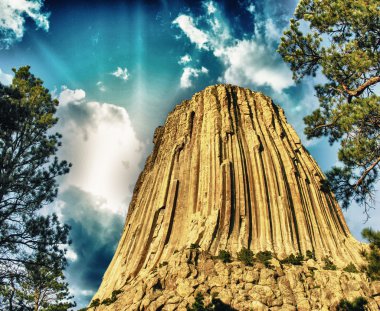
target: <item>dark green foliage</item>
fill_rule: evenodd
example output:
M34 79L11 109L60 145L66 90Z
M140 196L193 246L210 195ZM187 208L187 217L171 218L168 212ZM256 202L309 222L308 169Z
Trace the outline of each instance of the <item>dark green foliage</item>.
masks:
M237 258L245 264L249 266L252 266L254 262L254 253L250 250L244 247L237 253Z
M326 270L337 270L337 268L335 264L327 257L323 257L324 265L323 269Z
M66 265L65 255L68 239L69 227L61 224L55 214L49 215L40 213L41 209L55 200L58 189L57 178L62 175L68 173L70 165L65 161L59 161L56 154L60 145L61 135L52 131L57 121L55 115L58 101L52 99L47 89L43 86L43 82L30 73L30 67L26 66L14 71L15 75L12 84L8 87L0 85L0 255L0 309L15 310L19 309L42 308L50 310L65 310L74 305L66 299L71 299L62 272ZM32 295L41 295L41 300L34 299Z
M306 253L306 257L309 259L317 260L316 259L314 251L307 250Z
M200 247L201 246L197 243L193 243L190 245L190 249L199 249Z
M353 199L364 206L366 213L373 202L374 186L377 180L380 160L380 97L373 92L375 85L380 82L380 34L378 30L380 26L378 0L359 0L351 1L341 0L329 1L301 0L290 23L290 28L284 32L278 51L286 62L290 64L294 80L299 81L309 75L314 76L319 69L327 79L326 83L316 86L316 94L320 104L319 108L304 119L306 125L305 132L308 138L325 136L329 138L330 143L340 142L338 157L343 165L332 169L327 175L327 181L323 185L324 190L335 192L337 198L346 209Z
M353 273L358 273L358 271L356 267L353 263L350 263L350 264L346 266L343 270L346 272Z
M116 302L117 298L117 297L121 292L122 294L122 290L114 290L112 293L111 297L104 299L101 303L102 305L106 305L106 306L110 305L115 302ZM95 299L97 300L97 305L100 305L99 299ZM92 301L95 302L95 301L96 300Z
M341 300L337 306L336 310L339 311L364 311L366 310L366 306L368 303L368 302L365 298L361 297L356 297L353 302L349 302L348 300L344 299Z
M202 294L203 293L198 292L195 298L195 301L191 307L187 307L187 311L209 311L213 310L218 311L235 311L237 310L228 305L224 303L219 299L213 296L212 298L212 302L206 306L205 306L204 302L204 298Z
M169 262L165 261L161 263L159 263L159 268L163 267L168 265L168 263Z
M101 304L99 299L98 298L94 300L93 300L90 305L90 307L96 307L100 305Z
M231 262L231 255L228 251L224 250L220 250L219 253L220 254L216 257L225 263L227 263Z
M104 305L106 305L107 306L112 304L113 303L112 298L107 298L103 300L101 304Z
M190 311L204 311L213 310L211 305L204 306L204 298L202 293L199 292L196 294L195 301L191 307L187 307L187 310Z
M375 231L369 228L367 228L362 231L362 236L367 239L370 243L370 249L369 253L365 253L365 256L369 264L365 267L365 271L369 278L373 280L380 280L380 231Z
M219 311L237 311L237 310L233 308L229 305L224 303L219 299L217 298L213 298L212 301L212 306L213 306L212 310Z
M367 251L365 249L361 249L360 252L359 252L362 257L366 257L367 255Z
M272 258L273 257L271 252L269 251L261 251L257 253L256 256L257 261L261 262L262 263L267 267L271 266L270 265L270 261Z
M304 256L300 253L296 255L292 254L290 255L286 258L280 261L283 264L302 265L302 261L304 261Z
M362 230L362 236L369 242L371 247L375 247L379 249L380 249L380 231L375 231L370 228L366 228Z

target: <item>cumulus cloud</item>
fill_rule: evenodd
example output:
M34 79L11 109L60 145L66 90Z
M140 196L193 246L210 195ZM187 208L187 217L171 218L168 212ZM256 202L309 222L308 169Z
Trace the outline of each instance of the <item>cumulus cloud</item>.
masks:
M265 45L261 45L254 40L241 40L236 45L228 47L220 51L220 56L223 60L226 66L226 70L224 74L224 78L227 82L231 82L235 84L242 85L253 83L256 85L269 85L275 92L280 92L284 89L294 84L292 78L291 72L285 64L277 61L275 57L268 57L269 50Z
M60 151L60 157L67 160L73 164L70 174L66 175L62 183L63 187L70 186L75 186L105 201L104 206L111 212L125 214L127 207L125 203L132 196L131 189L140 171L140 163L145 146L137 137L128 113L124 108L111 104L85 100L85 90L71 90L64 87L59 97L61 104L58 110L58 131L63 133L63 145ZM124 163L129 163L128 168Z
M59 93L58 99L61 105L64 105L68 103L74 102L78 102L84 99L86 95L85 91L81 89L73 90L67 88L67 86L62 86L61 91L60 95Z
M1 68L0 69L0 83L4 85L10 85L12 83L13 75L9 74L3 72Z
M177 62L181 65L184 65L190 62L192 59L190 55L187 54L181 57L179 62Z
M181 14L173 21L173 24L178 25L178 26L185 34L190 40L193 44L194 42L198 48L207 50L209 49L207 45L208 41L208 37L207 34L195 26L194 21L192 17L187 15Z
M277 27L272 19L262 20L255 25L255 33L250 36L239 38L233 36L231 28L224 18L220 8L211 1L204 3L205 15L198 16L195 23L193 17L183 14L179 15L173 22L179 26L192 43L194 43L198 49L211 51L216 58L221 61L224 66L224 71L223 75L219 80L223 82L248 86L269 86L276 92L281 92L294 84L290 70L275 51L275 47L283 30ZM197 71L185 68L181 78L181 87L187 87L191 86L191 82L190 78L199 74ZM250 4L247 8L248 11L254 12L254 6ZM204 25L201 27L196 25Z
M47 31L49 30L49 17L50 13L41 11L42 9L44 0L0 0L0 48L9 48L14 42L22 40L25 30L24 24L26 18L32 19L35 23L37 27Z
M128 69L126 68L117 67L117 69L113 72L111 73L112 75L125 81L127 81L129 79L130 75L128 72Z
M183 70L183 72L180 80L180 84L181 88L188 88L192 86L192 78L196 78L199 77L200 74L206 74L208 73L208 69L204 67L202 67L199 69L194 68L190 67L185 67Z

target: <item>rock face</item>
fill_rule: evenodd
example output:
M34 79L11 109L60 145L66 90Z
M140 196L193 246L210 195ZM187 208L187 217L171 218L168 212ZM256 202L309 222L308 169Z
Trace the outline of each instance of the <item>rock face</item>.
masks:
M224 301L234 301L242 289L250 304L248 309L261 310L278 307L272 310L285 310L283 306L292 311L295 307L306 310L310 307L312 296L321 301L320 295L313 292L297 279L300 271L280 268L282 276L270 277L270 285L261 280L263 271L252 269L249 273L239 266L217 266L217 261L205 257L219 254L219 250L228 250L234 257L244 246L255 252L270 251L279 259L298 253L314 252L318 263L327 255L340 269L351 262L358 266L364 263L359 251L364 247L351 236L339 207L332 193L320 191L320 184L324 177L317 164L303 146L294 130L286 121L283 110L261 93L230 85L218 85L209 87L177 106L169 115L164 126L156 128L154 139L154 148L137 182L129 209L124 230L113 259L94 298L101 301L112 296L114 290L121 290L117 300L108 307L104 304L102 308L113 310L155 309L165 305L165 310L173 310L188 303L196 290L217 288ZM328 271L322 271L319 286L326 286L330 278L334 279L339 293L345 291L341 278L346 278L349 286L353 286L357 292L365 291L363 275L353 277L349 274L323 275ZM202 269L193 257L203 253ZM153 299L156 291L161 291L160 297ZM203 271L210 264L210 275ZM200 247L198 251L189 251L196 245ZM239 286L232 286L237 279ZM165 296L162 292L174 292ZM149 291L153 296L147 299ZM298 300L298 294L305 298ZM155 307L150 306L155 301Z

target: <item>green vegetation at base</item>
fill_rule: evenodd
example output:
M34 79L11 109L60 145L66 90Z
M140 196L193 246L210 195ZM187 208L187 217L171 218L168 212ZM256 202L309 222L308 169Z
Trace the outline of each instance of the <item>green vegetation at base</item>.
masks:
M114 290L111 295L111 297L107 298L102 301L101 302L99 298L93 300L89 306L91 308L95 308L101 305L106 305L106 306L110 305L115 302L116 302L117 298L117 297L121 292L122 294L122 290ZM84 310L83 311L87 310L87 308L84 308L80 310ZM78 311L80 311L79 309Z
M353 263L350 263L350 264L346 266L343 270L346 272L353 273L357 273L359 272L356 267Z
M368 277L372 280L380 280L380 231L375 231L369 228L367 228L362 231L362 236L369 241L370 245L370 253L364 253L366 260L367 258L368 264L364 269Z
M326 270L337 270L337 268L335 264L327 257L323 257L324 265L323 269Z
M266 267L270 267L270 261L273 257L271 252L269 251L261 251L257 253L255 257L256 257L257 261L263 263Z
M309 259L317 260L316 259L314 251L307 250L306 253L306 257Z
M209 305L205 306L204 302L204 298L202 293L198 292L196 295L195 300L191 307L187 307L187 311L206 311L213 310L211 305Z
M304 261L304 256L300 253L299 253L296 255L292 254L290 255L286 258L280 261L283 264L302 265L302 261Z
M238 260L239 260L245 264L249 266L253 266L254 260L254 253L250 250L244 247L237 253L237 256Z
M220 260L225 263L227 263L231 262L231 255L228 251L224 250L220 250L219 253L219 254L216 258Z
M101 304L100 299L96 298L98 299L94 299L91 303L89 307L91 307L91 308L99 306Z
M217 295L213 295L211 303L207 305L205 305L204 301L204 297L202 293L198 292L196 295L195 300L191 307L187 307L187 311L212 311L210 310L219 311L237 311L237 310L228 305L224 303L219 299L215 297Z
M349 302L348 300L344 299L342 299L339 303L336 308L336 311L363 311L367 310L365 306L369 303L368 302L365 298L361 297L356 297L353 302Z

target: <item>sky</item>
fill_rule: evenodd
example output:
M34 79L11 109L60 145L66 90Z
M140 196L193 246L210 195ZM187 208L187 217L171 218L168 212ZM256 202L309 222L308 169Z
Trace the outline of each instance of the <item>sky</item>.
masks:
M303 118L318 106L314 93L314 85L323 81L323 77L307 78L297 85L293 81L291 72L276 51L282 33L287 26L297 4L297 0L177 1L68 0L64 1L46 0L0 0L0 83L11 84L13 68L30 64L31 72L43 80L44 84L59 101L57 131L63 134L63 143L58 156L73 163L72 171L60 179L60 191L54 206L62 221L70 225L72 243L68 251L69 264L66 274L78 307L84 307L89 301L99 285L119 239L136 180L151 149L154 129L165 122L167 114L178 104L209 85L220 83L231 83L265 93L284 109L289 122L293 125L304 144L324 171L337 163L337 145L330 146L325 139L305 140ZM361 240L360 231L367 226L380 230L380 208L371 211L371 218L364 224L366 218L360 207L353 205L345 214L347 222L354 236Z

